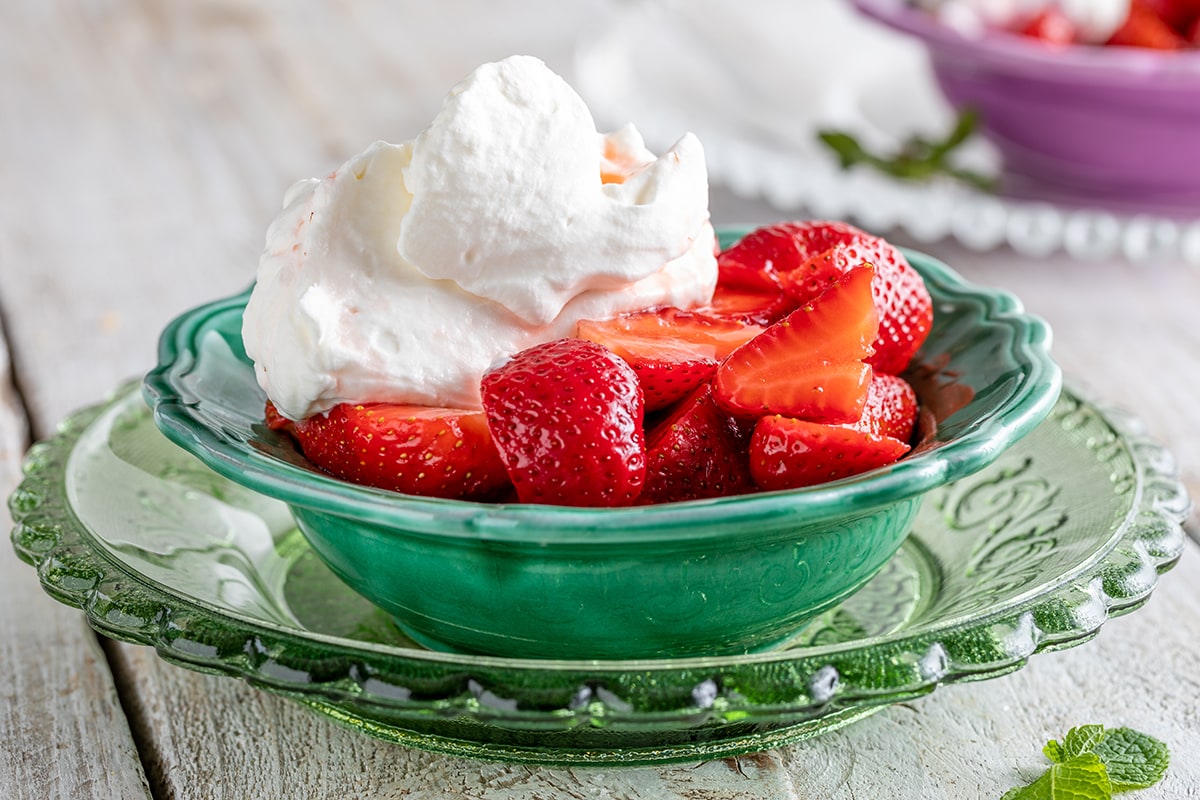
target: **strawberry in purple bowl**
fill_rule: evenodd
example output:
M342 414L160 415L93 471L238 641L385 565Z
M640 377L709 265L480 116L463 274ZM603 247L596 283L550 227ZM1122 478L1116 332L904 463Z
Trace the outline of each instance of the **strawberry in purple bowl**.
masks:
M860 12L897 30L918 37L926 44L940 89L954 106L978 110L984 135L997 146L1005 161L1006 187L1020 193L1127 209L1169 208L1180 209L1200 208L1200 66L1200 50L1190 48L1178 33L1179 46L1167 49L1144 46L1107 46L1050 41L1036 29L1009 30L986 27L969 31L905 0L853 0ZM1124 23L1105 40L1111 45L1138 44L1137 37L1153 35Z

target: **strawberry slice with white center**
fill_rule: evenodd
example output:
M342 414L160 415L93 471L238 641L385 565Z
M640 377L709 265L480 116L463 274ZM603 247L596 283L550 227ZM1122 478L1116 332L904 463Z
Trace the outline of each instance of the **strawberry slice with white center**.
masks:
M472 500L490 500L510 483L493 441L483 414L479 411L384 403L358 404L343 403L322 414L297 422L286 420L268 403L266 417L269 428L289 432L298 442L304 455L321 469L350 482L413 495Z
M873 372L865 361L871 354L880 321L872 298L873 269L868 266L851 269L823 294L734 351L719 367L713 380L717 403L734 416L751 417L778 414L827 423L851 423L861 418Z
M642 422L644 402L636 373L623 359L595 342L576 338L558 340L528 348L484 375L481 388L487 422L521 502L575 506L620 506L632 504L639 497L645 481L646 455Z
M623 358L635 371L643 389L646 411L655 411L675 403L713 375L719 363L735 349L762 331L762 327L668 307L659 310L626 314L604 321L585 320L578 323L577 336L595 342Z

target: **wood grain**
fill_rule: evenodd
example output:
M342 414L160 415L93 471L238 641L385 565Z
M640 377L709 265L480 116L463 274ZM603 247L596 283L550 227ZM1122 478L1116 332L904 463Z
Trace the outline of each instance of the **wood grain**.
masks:
M111 798L115 799L148 797L148 788L106 661L95 636L79 613L56 603L41 592L34 570L19 562L10 545L0 546L0 796L9 800L55 798ZM26 445L24 413L11 385L6 344L0 333L0 496L7 497L18 483L20 458ZM7 511L0 511L0 526L9 529Z

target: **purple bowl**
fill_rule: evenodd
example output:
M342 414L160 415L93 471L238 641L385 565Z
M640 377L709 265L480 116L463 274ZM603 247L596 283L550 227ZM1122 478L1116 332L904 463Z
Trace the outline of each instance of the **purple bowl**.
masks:
M1067 196L1102 205L1200 207L1200 51L1163 52L1121 47L1052 46L999 30L971 37L940 23L934 16L901 0L852 0L861 12L891 27L922 39L928 48L934 73L946 98L956 107L972 107L980 112L982 131L1003 154L1006 172L1025 182L1046 187L1048 195Z

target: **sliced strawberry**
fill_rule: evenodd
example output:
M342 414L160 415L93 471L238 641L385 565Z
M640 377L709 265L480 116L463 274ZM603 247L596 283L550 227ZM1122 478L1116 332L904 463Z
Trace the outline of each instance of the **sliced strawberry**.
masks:
M777 287L767 291L754 291L718 284L708 305L697 310L701 313L741 322L766 327L780 320L800 305L795 299L784 293Z
M1078 29L1074 22L1058 7L1051 6L1041 10L1025 23L1018 32L1025 36L1037 39L1048 44L1057 45L1067 45L1076 42L1078 38Z
M747 455L748 438L737 423L717 407L710 386L706 384L696 389L667 416L647 432L647 468L646 485L641 497L642 502L660 503L734 495L754 491L756 487L750 476Z
M798 268L808 257L801 249L800 242L793 236L788 223L761 227L750 232L738 242L718 255L718 285L753 292L776 292L780 286L778 274Z
M880 320L872 298L873 267L858 267L845 274L830 289L733 352L718 368L713 383L718 404L732 415L752 417L775 413L830 423L854 422L861 417L873 369L863 361L870 356Z
M265 421L269 429L287 433L294 434L294 423L290 420L279 413L277 409L272 402L268 400L265 407Z
M870 434L886 436L904 442L911 440L918 413L917 396L912 386L901 377L876 373L870 384L862 417L850 426Z
M1135 0L1126 19L1107 41L1106 45L1136 47L1163 50L1176 50L1185 48L1187 44L1186 40L1151 8L1142 2Z
M813 254L796 269L780 274L779 278L781 287L785 293L800 303L806 302L820 295L848 270L866 263L873 263L864 257L860 249L847 242L838 242L827 249L819 250Z
M761 327L708 315L684 311L674 308L628 314L604 321L583 320L577 326L577 336L602 345L625 360L635 371L643 389L646 411L654 411L672 405L711 377L720 361L736 348L762 331Z
M805 487L856 475L894 462L909 450L909 444L887 436L877 435L849 426L826 425L774 415L764 417L758 421L750 442L750 471L757 485L767 491Z
M615 506L632 504L641 492L645 480L646 456L642 423L644 399L635 371L624 360L598 343L572 337L530 347L484 375L481 387L487 422L521 502L578 506Z
M905 370L932 326L932 301L922 279L897 249L889 243L846 223L822 221L781 223L756 230L719 256L720 280L723 284L728 274L731 287L767 292L769 287L779 287L799 304L807 303L822 292L840 274L867 263L875 266L875 300L880 312L880 325L874 353L869 362L876 370L896 375Z
M274 429L292 432L306 457L323 470L350 482L410 494L442 498L489 499L508 484L507 474L492 441L483 412L476 411L381 403L367 404L342 403L325 413L294 423L284 418L268 403L266 424Z
M815 221L792 224L793 235L804 241L810 254L828 254L823 268L845 270L867 263L875 265L874 297L880 316L879 330L874 345L875 353L867 361L878 371L893 375L904 371L932 327L932 301L923 280L896 248L886 241L845 223ZM823 289L820 281L788 280L784 286L804 302Z

